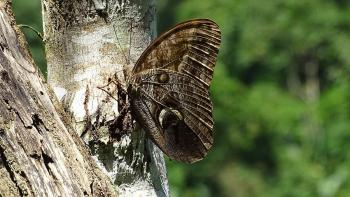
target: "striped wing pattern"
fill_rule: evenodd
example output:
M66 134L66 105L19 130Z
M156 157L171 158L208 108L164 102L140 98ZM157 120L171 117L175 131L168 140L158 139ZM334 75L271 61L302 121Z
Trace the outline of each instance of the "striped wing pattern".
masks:
M209 93L209 87L213 76L213 72L221 40L220 31L217 25L213 22L207 19L198 19L185 22L178 25L163 34L150 45L141 56L133 69L130 82L131 86L137 89L138 94L131 94L131 107L136 120L146 131L154 142L172 159L190 163L197 161L203 158L211 147L213 143L213 129L212 106ZM164 118L170 119L167 127L161 124ZM174 120L163 114L175 114L178 119ZM162 114L165 111L170 112Z

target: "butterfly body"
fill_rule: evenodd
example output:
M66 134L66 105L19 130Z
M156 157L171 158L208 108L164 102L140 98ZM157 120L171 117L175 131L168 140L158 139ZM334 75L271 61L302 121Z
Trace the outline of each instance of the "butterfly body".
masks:
M212 21L205 19L198 19L179 24L153 41L150 45L140 57L130 75L128 83L128 93L130 100L131 111L133 116L157 146L172 159L190 163L197 161L203 158L211 147L213 143L213 129L212 106L209 93L209 88L220 43L220 32L217 25Z

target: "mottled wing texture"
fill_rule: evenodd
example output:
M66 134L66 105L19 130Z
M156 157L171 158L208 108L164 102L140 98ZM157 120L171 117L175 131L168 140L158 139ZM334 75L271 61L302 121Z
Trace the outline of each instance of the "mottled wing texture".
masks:
M151 138L162 150L166 154L172 159L190 163L197 161L203 158L211 147L213 143L213 129L212 106L209 93L209 87L213 76L213 72L221 40L220 31L217 25L212 21L205 19L198 19L185 22L180 24L163 34L152 43L141 56L133 70L130 85L137 89L137 93L132 94L131 105L134 116L138 123L144 128Z

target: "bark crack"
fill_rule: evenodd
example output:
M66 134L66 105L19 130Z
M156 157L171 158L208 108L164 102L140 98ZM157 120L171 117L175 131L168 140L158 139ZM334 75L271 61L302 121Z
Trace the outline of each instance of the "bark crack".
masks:
M24 196L24 194L28 194L26 188L22 188L21 184L18 181L16 177L16 173L15 173L10 165L15 161L11 161L6 157L5 153L5 149L0 145L0 157L3 162L2 162L5 168L9 174L10 178L16 187L21 196ZM26 178L25 174L23 172L19 174L25 178Z
M41 125L44 127L44 131L49 131L49 130L45 125L43 121L40 117L39 114L36 113L32 114L32 118L31 116L33 123L32 121L32 126L34 126L39 133L42 134L43 130L43 129L40 128L40 124Z
M55 178L57 177L53 175L55 174L53 174L49 165L50 163L54 163L53 159L51 158L53 157L51 157L43 151L42 152L42 156L44 164L46 168L50 175L54 178Z
M82 130L81 136L85 136L89 131L91 132L92 125L91 122L91 117L89 113L89 107L88 107L90 96L90 92L89 87L87 84L85 92L85 96L83 104L85 112L85 116L84 121L86 124L84 127L83 132Z

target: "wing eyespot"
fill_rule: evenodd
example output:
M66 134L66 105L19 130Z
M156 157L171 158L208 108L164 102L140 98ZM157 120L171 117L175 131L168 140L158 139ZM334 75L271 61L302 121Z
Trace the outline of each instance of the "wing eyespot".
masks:
M180 121L183 121L183 117L181 113L177 110L169 108L165 108L161 110L159 114L159 122L161 126L164 130L168 130L167 129L172 127L176 127Z
M163 74L159 74L157 78L158 82L161 83L167 83L169 80L170 79L168 74L166 73L161 73Z

